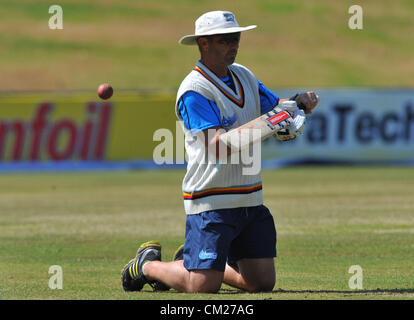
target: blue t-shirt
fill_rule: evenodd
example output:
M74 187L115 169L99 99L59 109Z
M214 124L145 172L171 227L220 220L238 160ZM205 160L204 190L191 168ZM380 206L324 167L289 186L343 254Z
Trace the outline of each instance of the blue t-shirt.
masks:
M221 122L220 112L214 101L206 98L200 94L193 91L188 91L183 94L178 103L178 108L181 116L187 129L195 133L216 126L224 126ZM273 109L279 103L279 97L263 85L258 79L261 114L263 114ZM227 77L220 79L235 92L235 86L232 77L228 75Z

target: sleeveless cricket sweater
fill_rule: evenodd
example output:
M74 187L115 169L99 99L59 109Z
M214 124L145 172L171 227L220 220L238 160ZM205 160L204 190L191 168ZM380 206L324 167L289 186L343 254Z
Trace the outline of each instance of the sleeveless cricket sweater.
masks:
M240 158L235 164L230 155L227 159L227 164L220 160L212 161L206 161L208 152L203 142L196 138L195 134L187 129L182 121L178 107L179 98L187 91L194 91L215 102L220 112L219 117L223 128L227 131L240 126L260 116L260 101L257 78L244 66L237 64L233 64L228 67L236 89L236 93L224 83L218 77L199 61L194 68L183 81L178 90L175 109L177 117L181 120L181 124L185 135L185 147L187 155L187 170L182 184L185 210L186 214L195 214L206 211L229 208L260 206L263 202L261 173L246 175L242 169L246 166Z

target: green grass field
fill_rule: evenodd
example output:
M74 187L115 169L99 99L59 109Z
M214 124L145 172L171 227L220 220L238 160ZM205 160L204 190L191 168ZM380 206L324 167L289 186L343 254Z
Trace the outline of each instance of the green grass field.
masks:
M218 294L184 294L171 290L165 293L154 293L148 285L139 293L123 293L120 281L120 273L123 265L134 256L139 243L152 239L161 241L163 248L163 260L170 260L177 246L183 242L185 217L181 196L181 181L184 171L146 171L70 174L30 174L2 175L0 183L0 299L258 299L414 299L414 293L414 204L413 200L414 172L413 168L357 167L298 167L263 172L265 204L272 210L277 226L278 234L277 283L272 293L249 294L224 286ZM363 270L363 290L350 290L348 268L353 265L360 265ZM51 265L60 265L63 271L63 289L51 290L48 285L51 275L48 271ZM276 181L284 181L284 187L277 186Z
M296 87L334 87L339 86L414 87L412 53L414 49L414 23L413 19L414 7L412 0L366 0L360 3L363 9L363 30L352 30L348 29L349 8L353 3L346 0L254 0L241 0L236 2L228 0L156 0L64 0L58 1L63 10L63 30L48 30L50 0L1 0L0 5L0 90L59 90L86 89L95 90L101 82L110 82L116 91L123 88L143 88L164 89L177 88L199 57L197 48L178 45L177 41L183 35L193 33L195 19L205 12L220 9L233 11L241 25L257 24L258 28L243 34L237 61L248 66L269 88Z
M168 261L184 239L185 217L181 195L182 170L51 174L1 174L0 179L0 299L304 299L414 299L414 293L414 172L413 168L357 167L298 167L263 172L265 203L274 215L278 232L277 283L272 293L248 294L223 286L217 295L192 295L175 292L155 293L147 285L141 293L124 293L121 286L120 273L125 263L134 256L140 243L152 239L162 242L164 259ZM197 48L178 46L179 37L194 32L194 20L204 12L214 10L232 10L241 25L258 24L258 29L243 34L236 62L247 65L268 88L391 87L414 87L414 19L413 0L366 0L362 2L364 30L348 29L349 8L353 3L346 0L240 0L236 2L228 0L62 0L57 3L63 7L63 30L48 30L50 0L1 0L0 5L0 91L42 91L79 90L93 93L101 82L110 82L115 90L115 98L120 98L122 89L155 89L173 93L200 57ZM354 264L363 268L363 290L352 290L348 287L349 269ZM63 268L63 290L49 289L49 268L54 264ZM283 188L276 184L283 180Z

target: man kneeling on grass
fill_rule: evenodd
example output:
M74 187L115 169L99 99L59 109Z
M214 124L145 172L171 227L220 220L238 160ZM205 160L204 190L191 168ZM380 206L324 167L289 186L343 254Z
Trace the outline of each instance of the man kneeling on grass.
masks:
M238 51L241 32L252 29L257 26L240 27L231 12L213 11L202 15L196 22L195 34L182 37L179 42L186 45L198 45L201 57L195 67L183 81L178 91L176 103L176 113L183 126L186 138L185 145L188 156L187 172L183 180L184 206L187 214L185 244L176 251L173 262L161 262L161 245L155 241L146 242L139 247L136 257L123 268L122 280L124 291L139 291L147 282L156 290L175 289L182 292L198 292L206 293L217 292L223 283L250 292L271 291L275 284L276 230L272 214L263 204L261 171L247 175L243 173L243 163L222 163L200 161L212 150L219 150L220 135L251 121L268 112L281 102L290 99L281 99L268 89L244 66L234 63ZM304 106L305 113L310 113L317 103L317 98L313 91L295 95L294 100ZM202 143L197 143L198 133L204 133ZM292 139L296 136L291 131Z

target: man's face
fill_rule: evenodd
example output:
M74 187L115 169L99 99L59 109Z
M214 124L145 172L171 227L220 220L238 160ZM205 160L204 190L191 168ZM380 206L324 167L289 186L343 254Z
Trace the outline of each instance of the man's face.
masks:
M240 36L240 32L236 33L224 34L210 36L208 40L208 47L207 54L218 63L223 63L227 65L233 64L236 58L239 46Z

